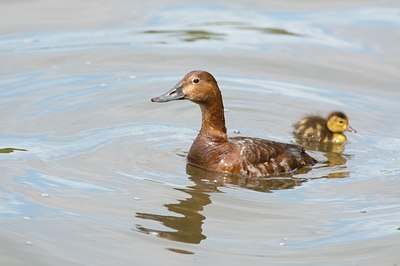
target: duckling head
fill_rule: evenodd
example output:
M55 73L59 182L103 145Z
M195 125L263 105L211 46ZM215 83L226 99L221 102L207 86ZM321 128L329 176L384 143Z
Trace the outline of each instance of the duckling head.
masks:
M219 89L216 81L214 77L208 72L199 70L195 70L188 73L169 91L157 97L151 99L152 102L166 102L176 100L187 99L193 102L200 104L208 104L213 102L218 99L221 99L221 93Z
M328 117L327 122L327 126L330 131L334 133L343 133L344 131L348 131L353 133L357 133L358 132L349 125L349 121L347 117L343 112L336 111L331 113Z

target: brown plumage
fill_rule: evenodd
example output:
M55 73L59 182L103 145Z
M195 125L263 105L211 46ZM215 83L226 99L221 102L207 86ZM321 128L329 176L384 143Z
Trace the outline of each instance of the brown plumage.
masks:
M347 116L342 112L338 111L334 111L329 114L327 118L325 118L316 115L306 116L292 126L295 128L293 132L296 138L302 141L313 142L321 142L325 143L329 142L338 143L342 143L347 140L346 136L342 133L345 131L356 133L356 131L349 124L349 120Z
M189 164L211 171L238 174L245 176L264 176L272 174L287 173L301 167L313 165L316 161L304 151L303 147L297 145L281 143L263 139L256 138L240 137L228 138L225 126L224 110L221 92L214 77L210 73L203 71L193 71L186 74L181 81L176 84L174 88L161 96L152 98L152 102L165 102L182 99L187 99L200 105L202 113L202 125L199 133L192 145L188 154L187 159Z

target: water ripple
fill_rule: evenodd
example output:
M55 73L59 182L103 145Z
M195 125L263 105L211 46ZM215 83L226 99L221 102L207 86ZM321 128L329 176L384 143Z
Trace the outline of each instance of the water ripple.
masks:
M332 25L343 26L350 24L355 25L366 25L373 24L382 27L398 27L400 23L398 15L399 10L394 8L363 8L334 11L323 11L316 13L274 13L270 12L238 9L226 9L217 5L210 6L199 4L185 7L171 7L156 14L158 15L148 14L148 24L98 30L62 32L41 32L16 36L3 36L0 40L0 53L34 53L70 51L118 47L122 48L147 49L161 45L169 46L174 48L178 45L183 48L197 46L203 49L215 49L215 44L219 44L225 48L264 50L268 44L272 45L278 43L302 43L310 45L321 45L329 47L362 51L372 51L376 49L366 43L358 42L338 35L332 32ZM182 29L182 20L186 26ZM178 15L179 23L175 22ZM340 14L341 20L336 19ZM253 21L258 21L255 25Z

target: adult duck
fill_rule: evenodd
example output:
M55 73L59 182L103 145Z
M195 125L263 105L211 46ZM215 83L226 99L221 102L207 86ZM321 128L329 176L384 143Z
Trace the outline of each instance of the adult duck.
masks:
M301 145L287 144L258 138L242 137L238 137L228 138L227 131L225 126L224 109L221 92L214 77L210 73L203 71L191 71L184 76L171 90L160 96L151 99L152 102L166 102L186 99L198 104L202 113L202 124L200 132L194 141L188 153L187 160L189 164L214 172L222 172L242 175L243 176L255 177L266 176L273 174L288 173L304 166L311 166L317 161L307 154Z
M294 129L293 134L294 132L295 137L301 141L311 142L330 143L344 143L347 139L344 133L346 131L354 133L358 133L349 125L349 119L343 112L339 111L332 112L325 118L315 115L306 116L301 119L297 123L293 125Z

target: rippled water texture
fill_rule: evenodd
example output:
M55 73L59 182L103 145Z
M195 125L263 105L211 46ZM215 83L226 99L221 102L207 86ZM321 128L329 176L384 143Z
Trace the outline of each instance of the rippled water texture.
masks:
M400 263L400 154L400 81L400 4L396 1L251 1L226 1L212 2L165 1L158 4L133 1L1 1L2 19L0 26L0 167L2 174L0 190L0 265L329 265L396 265ZM340 110L346 112L359 134L347 134L348 141L344 146L308 147L311 154L322 161L310 171L299 171L291 176L252 179L213 174L186 165L185 156L200 127L200 110L193 103L181 101L164 104L151 103L150 98L168 91L188 70L206 69L215 75L223 93L229 135L254 136L292 143L291 125L303 115Z

